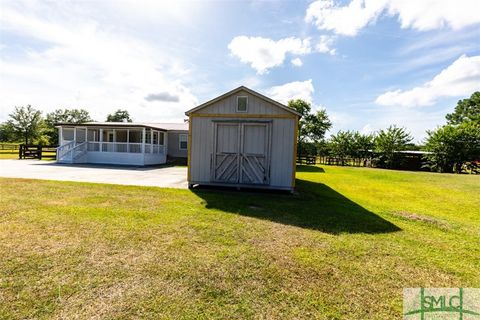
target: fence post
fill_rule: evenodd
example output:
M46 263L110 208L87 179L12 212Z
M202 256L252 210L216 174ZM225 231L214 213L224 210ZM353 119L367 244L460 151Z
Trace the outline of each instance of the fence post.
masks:
M37 151L37 155L40 161L41 159L42 161L42 147L43 146L39 145Z
M19 159L22 159L22 155L23 145L21 145L23 144L19 145Z

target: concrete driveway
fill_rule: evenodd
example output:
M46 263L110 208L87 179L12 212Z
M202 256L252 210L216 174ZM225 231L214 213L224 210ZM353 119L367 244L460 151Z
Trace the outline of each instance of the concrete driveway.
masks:
M187 188L187 167L165 166L139 167L84 164L58 164L52 161L28 160L0 160L0 177L38 179L72 181L102 183L129 185L149 186L179 188Z

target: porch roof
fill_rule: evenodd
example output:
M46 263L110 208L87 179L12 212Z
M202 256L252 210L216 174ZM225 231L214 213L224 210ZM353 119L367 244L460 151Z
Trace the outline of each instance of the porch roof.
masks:
M99 127L106 128L104 127L113 128L125 129L134 128L143 128L152 129L160 131L177 130L188 130L188 124L184 123L161 123L125 122L87 122L85 123L74 124L72 123L56 123L55 126L58 127Z

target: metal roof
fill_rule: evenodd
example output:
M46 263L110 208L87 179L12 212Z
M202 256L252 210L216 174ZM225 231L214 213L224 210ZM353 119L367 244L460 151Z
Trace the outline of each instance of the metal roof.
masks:
M125 128L140 127L149 128L157 130L168 131L188 131L188 123L155 123L133 122L87 122L81 123L76 124L70 123L57 123L56 126L73 126L80 127L84 126L93 127L97 126L100 127L120 127Z
M172 131L188 131L188 122L184 122L182 123L144 123L147 125L155 126L164 128L165 130Z

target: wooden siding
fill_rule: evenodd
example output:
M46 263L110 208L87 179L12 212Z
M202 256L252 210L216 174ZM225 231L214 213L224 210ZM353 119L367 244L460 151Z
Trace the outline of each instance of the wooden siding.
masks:
M238 114L239 116L247 114L250 115L283 115L294 116L293 114L266 101L256 96L250 94L244 91L241 91L237 93L227 97L193 113L192 115L207 114L230 114L228 115ZM237 106L237 96L248 96L248 103L247 112L237 112L236 108Z
M210 182L211 172L210 173L211 165L211 158L213 151L214 136L213 131L213 125L212 118L195 118L191 117L191 145L190 143L191 152L190 167L191 181L207 183Z
M292 179L292 162L296 161L293 153L295 142L294 133L296 119L274 119L272 129L271 163L271 171L270 182L272 186L277 186L292 187L293 184Z

